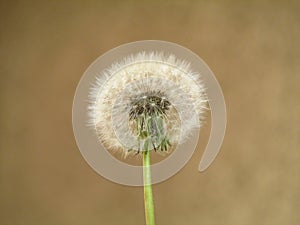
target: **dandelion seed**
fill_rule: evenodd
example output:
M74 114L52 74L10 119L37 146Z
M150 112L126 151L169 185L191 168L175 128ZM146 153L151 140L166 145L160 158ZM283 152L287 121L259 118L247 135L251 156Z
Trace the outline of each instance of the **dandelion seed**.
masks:
M186 140L193 129L198 128L201 123L203 113L207 107L207 100L204 87L199 74L194 72L186 61L177 58L172 54L166 54L162 52L139 52L141 53L129 56L113 64L98 76L90 94L90 103L89 108L90 124L95 130L100 141L107 149L112 151L121 150L126 156L128 152L133 153L137 153L147 150L158 150L162 152L167 152L175 148L177 144L183 143ZM198 115L193 115L195 111Z

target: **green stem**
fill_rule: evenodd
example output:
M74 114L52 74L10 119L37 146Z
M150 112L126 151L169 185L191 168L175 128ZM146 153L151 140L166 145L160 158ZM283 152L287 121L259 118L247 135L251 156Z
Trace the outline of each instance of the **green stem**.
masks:
M143 152L143 166L144 186L144 197L145 211L146 221L146 225L155 225L154 208L152 191L151 174L151 168L150 157L151 155L149 150L147 150Z

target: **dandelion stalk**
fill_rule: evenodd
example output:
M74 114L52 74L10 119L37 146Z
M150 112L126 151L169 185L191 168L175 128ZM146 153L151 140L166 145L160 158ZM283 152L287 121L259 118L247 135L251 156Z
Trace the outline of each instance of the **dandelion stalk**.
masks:
M155 223L154 207L152 190L151 177L151 159L150 161L151 155L149 150L143 152L143 166L144 186L144 201L145 209L146 225L154 225Z

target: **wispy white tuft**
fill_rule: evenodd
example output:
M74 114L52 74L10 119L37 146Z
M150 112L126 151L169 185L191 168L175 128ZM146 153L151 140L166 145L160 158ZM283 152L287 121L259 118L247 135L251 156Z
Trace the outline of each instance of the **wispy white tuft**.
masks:
M201 120L203 113L207 108L207 100L200 74L192 70L189 63L184 60L178 59L174 54L166 54L162 52L140 52L140 53L126 57L122 60L113 64L98 75L95 82L91 88L89 98L90 102L88 110L89 114L89 125L95 129L100 140L106 148L113 149L124 149L122 150L136 149L138 144L134 133L130 128L129 115L132 99L136 98L148 93L159 93L171 103L171 107L166 116L166 123L171 141L175 143L181 143L185 141L193 129L198 129L201 125Z

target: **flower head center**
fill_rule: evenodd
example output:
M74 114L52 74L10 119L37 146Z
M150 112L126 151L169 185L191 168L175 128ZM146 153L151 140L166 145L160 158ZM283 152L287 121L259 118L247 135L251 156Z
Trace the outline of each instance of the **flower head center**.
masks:
M137 99L133 101L132 106L130 110L129 115L130 120L136 119L139 117L144 115L150 117L154 115L162 115L166 113L166 112L169 108L171 104L165 97L160 97L156 95L143 95L142 97Z
M165 127L166 111L170 108L171 104L166 98L151 94L149 95L144 95L135 99L132 103L131 108L129 112L129 120L135 122L135 132L137 136L139 143L142 142L142 147L137 151L148 151L154 149L155 151L159 149L166 152L171 145L167 136Z

